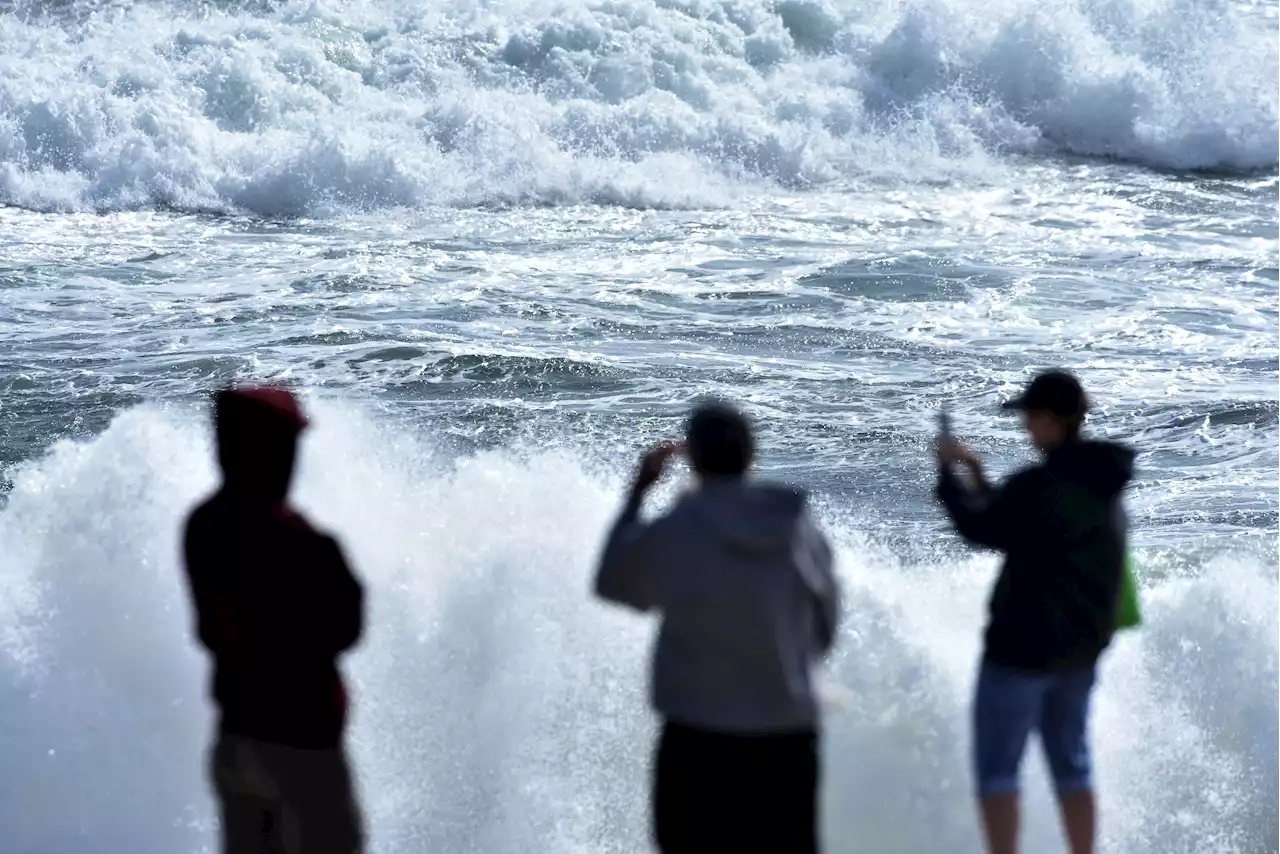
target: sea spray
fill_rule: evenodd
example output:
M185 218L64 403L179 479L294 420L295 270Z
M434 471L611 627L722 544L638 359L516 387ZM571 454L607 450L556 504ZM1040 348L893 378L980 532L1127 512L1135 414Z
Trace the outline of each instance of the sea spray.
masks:
M1163 170L1267 171L1276 167L1280 129L1275 24L1227 5L1171 0L971 3L967 0L666 2L635 0L430 5L400 0L295 0L284 3L78 4L0 12L0 203L44 210L170 209L306 216L398 207L603 204L648 208L723 208L748 193L843 185L851 182L980 181L1013 168L1024 154L1113 158Z
M302 461L298 500L321 523L339 532L370 589L370 635L345 665L354 682L353 746L376 851L637 852L646 850L647 771L653 723L645 707L644 677L651 622L591 600L588 581L601 536L616 507L622 480L597 474L585 448L497 449L454 459L428 441L349 407L320 402ZM188 413L144 407L123 412L105 433L88 443L64 444L13 472L14 488L1 518L0 704L7 724L0 732L0 821L10 852L172 854L212 850L211 805L202 766L209 727L203 656L194 648L177 547L182 514L215 481L206 424ZM1095 715L1097 774L1106 805L1102 830L1105 849L1126 854L1243 854L1276 849L1277 591L1274 569L1256 557L1222 552L1191 577L1169 579L1147 589L1145 627L1120 638L1104 662ZM837 539L849 615L827 678L841 686L846 702L829 711L824 790L825 830L834 852L873 842L875 851L974 850L977 840L968 774L967 712L985 596L995 568L990 557L906 563L830 509L823 520ZM1055 844L1057 823L1039 755L1028 757L1028 841Z

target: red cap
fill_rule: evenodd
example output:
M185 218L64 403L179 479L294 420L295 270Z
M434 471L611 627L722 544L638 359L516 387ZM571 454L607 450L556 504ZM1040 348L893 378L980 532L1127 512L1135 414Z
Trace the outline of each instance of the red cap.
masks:
M293 393L287 389L269 386L256 386L252 387L234 387L226 389L219 395L221 404L233 401L246 404L264 414L278 418L294 430L300 432L308 426L309 421Z

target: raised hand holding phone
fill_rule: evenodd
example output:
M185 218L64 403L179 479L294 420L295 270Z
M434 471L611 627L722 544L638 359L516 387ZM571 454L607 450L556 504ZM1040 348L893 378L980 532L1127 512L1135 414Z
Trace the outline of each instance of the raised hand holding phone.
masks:
M677 442L665 442L648 451L642 458L637 472L633 491L638 494L643 494L659 480L664 472L667 464L672 457L683 452L683 443Z
M982 462L970 448L954 436L949 411L944 408L939 412L938 419L937 452L939 463L947 468L959 464L967 468L978 490L986 491L990 489Z
M952 432L951 418L948 410L945 407L938 412L938 427L936 439L937 452L940 463L946 466L965 461L966 456L970 456L964 446L956 440Z

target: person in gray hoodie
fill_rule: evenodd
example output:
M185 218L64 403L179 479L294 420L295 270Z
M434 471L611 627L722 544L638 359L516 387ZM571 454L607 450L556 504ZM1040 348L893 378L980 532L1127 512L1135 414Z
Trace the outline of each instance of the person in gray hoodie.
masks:
M831 548L812 518L805 491L746 477L755 453L751 426L741 413L724 403L699 406L688 420L685 444L662 444L644 456L622 513L608 536L595 580L595 592L601 598L642 612L659 611L662 617L650 674L651 703L663 722L655 759L651 805L654 842L664 854L742 850L802 854L817 851L820 713L810 668L831 650L837 631L840 601ZM697 478L696 488L683 495L669 512L649 522L640 520L641 503L672 457L684 450Z

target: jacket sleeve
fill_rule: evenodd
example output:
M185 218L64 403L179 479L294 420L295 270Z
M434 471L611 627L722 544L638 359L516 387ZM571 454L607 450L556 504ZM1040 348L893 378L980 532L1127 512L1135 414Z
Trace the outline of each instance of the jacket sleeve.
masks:
M336 653L348 650L358 642L363 632L365 607L363 586L353 573L342 549L336 540L328 536L320 535L315 567L325 592L326 607L319 628L323 644Z
M981 491L972 490L963 485L953 471L944 467L940 472L937 495L944 506L958 534L972 544L991 549L1006 550L1022 528L1022 517L1026 498L1022 475L1016 475L1001 486Z
M808 515L803 518L798 534L795 549L796 564L804 581L814 596L817 614L817 647L820 655L826 655L832 648L840 626L841 612L841 591L835 573L833 552L827 539Z
M204 647L214 654L228 654L236 645L238 639L236 629L229 610L216 589L210 568L218 564L218 557L210 551L216 547L214 541L205 534L198 516L193 516L188 522L184 531L183 546L184 563L192 601L197 638Z
M644 612L662 605L658 575L661 571L661 522L646 523L639 518L639 500L633 497L629 500L608 535L596 574L594 586L595 594L602 599Z

